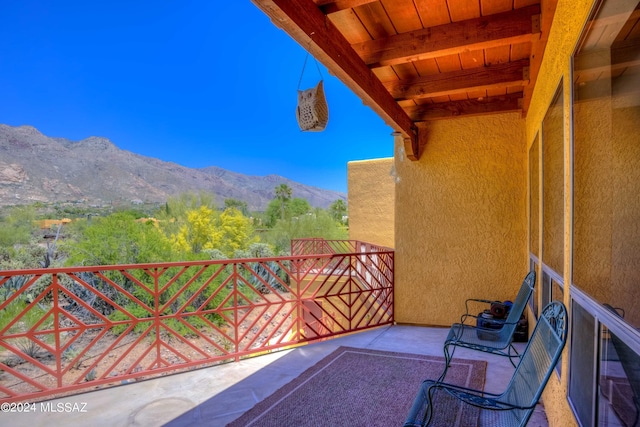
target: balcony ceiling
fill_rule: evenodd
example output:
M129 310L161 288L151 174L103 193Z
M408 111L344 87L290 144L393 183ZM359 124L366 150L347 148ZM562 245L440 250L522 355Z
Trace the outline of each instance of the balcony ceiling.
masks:
M359 96L395 130L404 136L407 157L418 160L422 146L426 143L426 132L419 132L428 121L451 119L456 117L518 111L526 115L557 0L252 0L270 19L310 52Z

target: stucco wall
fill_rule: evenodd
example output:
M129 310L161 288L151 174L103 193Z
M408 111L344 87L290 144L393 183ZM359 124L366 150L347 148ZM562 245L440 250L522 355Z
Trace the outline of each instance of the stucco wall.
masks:
M350 239L359 240L388 247L394 247L394 220L395 180L392 174L393 158L380 159L363 161L353 161L348 163L348 199L349 221L349 233Z
M458 320L467 298L513 299L527 271L526 173L527 167L524 119L517 113L465 118L431 123L428 128L428 140L420 160L415 162L396 156L397 183L396 188L395 291L395 314L397 322L433 325L450 325Z

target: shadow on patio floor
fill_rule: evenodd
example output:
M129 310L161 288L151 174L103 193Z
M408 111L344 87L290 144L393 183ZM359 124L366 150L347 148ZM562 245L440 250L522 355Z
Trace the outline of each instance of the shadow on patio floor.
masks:
M86 412L48 412L40 410L43 406L36 404L36 413L16 413L2 414L3 424L29 427L62 425L157 426L224 426L238 417L339 347L344 346L430 355L442 356L442 345L449 329L398 325L394 325L357 333L321 342L228 364L77 395L50 401L48 408L56 408L58 403L78 403ZM506 358L459 348L455 357L488 361L485 391L502 391L514 370ZM548 425L543 408L540 404L528 424L534 427L544 427ZM523 350L525 343L515 345L519 351Z

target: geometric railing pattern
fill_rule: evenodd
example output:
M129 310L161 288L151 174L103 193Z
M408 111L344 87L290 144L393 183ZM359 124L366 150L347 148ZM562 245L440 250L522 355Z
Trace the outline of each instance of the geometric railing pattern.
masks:
M32 401L92 388L120 383L198 367L203 367L393 322L393 288L394 254L391 249L349 241L332 241L333 253L303 253L304 244L292 243L292 256L283 257L147 264L0 271L0 402Z

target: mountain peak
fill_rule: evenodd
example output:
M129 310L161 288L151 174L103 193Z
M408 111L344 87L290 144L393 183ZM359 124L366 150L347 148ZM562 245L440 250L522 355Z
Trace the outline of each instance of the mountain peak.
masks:
M76 142L63 138L53 138L44 135L32 126L14 127L0 124L0 148L2 172L0 179L0 207L19 203L76 201L81 199L92 205L103 206L115 204L130 204L133 199L151 203L164 203L168 198L185 193L203 191L214 194L218 205L223 207L225 199L232 198L246 202L250 210L264 210L274 196L274 188L283 182L292 188L292 196L307 199L311 206L326 208L337 199L346 200L346 194L301 184L277 175L269 175L265 177L247 175L212 166L204 168L190 168L121 150L107 138L92 136Z
M13 128L18 132L18 133L26 135L31 135L44 136L39 130L32 126L28 125L24 125ZM2 125L2 126L10 128L10 126Z
M101 151L110 150L119 150L108 138L103 137L91 136L75 143L79 146L84 146L92 149Z

